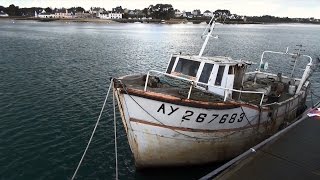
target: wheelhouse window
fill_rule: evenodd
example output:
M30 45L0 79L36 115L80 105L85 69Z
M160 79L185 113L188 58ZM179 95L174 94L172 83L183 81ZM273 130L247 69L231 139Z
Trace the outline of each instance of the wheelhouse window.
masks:
M219 66L218 72L217 75L215 82L215 85L220 86L221 86L221 84L222 80L225 67L226 66Z
M206 63L205 64L202 70L199 80L199 82L206 83L208 83L210 77L214 64L210 64Z
M171 72L176 59L176 56L172 56L172 58L171 59L168 67L166 73L170 74Z
M176 64L175 72L190 76L195 77L196 77L196 75L200 65L200 62L196 61L189 60L181 58L178 61L177 66Z
M231 73L231 75L234 74L234 66L229 66L228 74L230 75Z

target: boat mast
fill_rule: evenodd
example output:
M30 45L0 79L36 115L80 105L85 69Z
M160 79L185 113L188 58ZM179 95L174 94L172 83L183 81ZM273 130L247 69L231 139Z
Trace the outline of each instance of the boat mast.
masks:
M214 16L213 16L210 21L208 25L204 31L202 35L203 36L201 37L206 36L206 38L203 44L199 54L198 56L199 58L201 57L208 42L209 38L210 38L212 33L215 26Z

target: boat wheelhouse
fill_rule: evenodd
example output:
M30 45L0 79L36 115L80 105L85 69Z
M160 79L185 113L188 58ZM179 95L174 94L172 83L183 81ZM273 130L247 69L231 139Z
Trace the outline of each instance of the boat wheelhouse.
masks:
M225 89L240 89L241 84L244 73L247 65L251 63L239 60L234 60L229 57L218 56L214 57L183 56L179 55L173 55L171 58L167 68L166 73L179 77L185 78L195 82L204 83L202 84L194 84L197 88L211 92L218 95L225 96L231 98L232 94L232 91L225 91Z

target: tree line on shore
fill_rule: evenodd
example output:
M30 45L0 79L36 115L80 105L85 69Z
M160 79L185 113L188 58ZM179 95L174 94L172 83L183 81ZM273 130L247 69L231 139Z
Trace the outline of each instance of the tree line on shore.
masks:
M10 16L26 16L26 17L30 16L34 16L35 12L40 12L43 10L48 13L53 13L58 10L57 8L53 9L49 8L51 7L43 8L39 7L23 8L19 8L19 6L15 6L14 4L9 5L11 6L5 7L0 5L0 12L2 12L6 13ZM84 12L85 10L84 8L80 7L74 7L66 9L71 12Z
M237 22L242 21L240 22L273 23L294 23L298 22L307 23L320 23L320 19L308 18L299 18L277 17L268 15L260 16L242 16L242 18L229 18L232 17L240 17L235 14L231 14L229 10L222 10L218 9L218 10L212 12L212 16L215 16L217 21L229 23L228 22L232 21ZM151 5L141 10L137 9L133 10L124 9L120 6L112 9L112 12L121 13L123 14L123 18L127 19L132 17L139 18L145 17L149 17L153 19L163 19L167 20L172 18L190 18L184 15L179 17L177 17L177 12L181 12L177 9L174 9L171 4L157 4L155 5ZM10 16L22 16L29 17L34 16L35 12L40 12L43 10L47 13L53 13L59 10L58 8L52 9L50 7L44 8L39 7L23 8L18 8L20 7L13 4L9 5L11 6L5 7L0 5L0 12L6 13ZM68 8L68 12L93 12L94 8L92 8L88 11L81 7L74 7ZM191 18L194 19L204 19L209 17L196 15ZM104 8L99 8L104 10Z

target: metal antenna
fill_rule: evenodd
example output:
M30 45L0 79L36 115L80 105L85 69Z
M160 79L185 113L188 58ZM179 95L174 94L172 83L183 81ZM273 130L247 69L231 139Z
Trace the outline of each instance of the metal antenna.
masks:
M203 44L199 54L198 56L199 58L201 57L208 42L209 38L210 38L212 33L215 26L214 16L213 16L210 21L203 33L201 37L206 36L206 38Z

